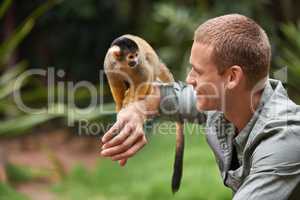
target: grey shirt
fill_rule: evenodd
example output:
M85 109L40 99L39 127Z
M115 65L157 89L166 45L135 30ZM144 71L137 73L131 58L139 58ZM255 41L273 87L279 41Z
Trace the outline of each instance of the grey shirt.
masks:
M248 124L235 137L235 128L233 124L226 120L223 113L218 111L198 112L196 108L196 98L192 86L180 82L176 82L172 84L165 84L161 86L161 107L160 114L162 118L173 120L180 120L199 123L206 125L206 139L214 154L224 183L227 187L231 188L234 194L233 200L259 199L270 200L276 199L280 200L287 199L300 199L300 107L290 100L281 82L277 80L269 79L264 89L259 105ZM235 168L233 166L235 160Z

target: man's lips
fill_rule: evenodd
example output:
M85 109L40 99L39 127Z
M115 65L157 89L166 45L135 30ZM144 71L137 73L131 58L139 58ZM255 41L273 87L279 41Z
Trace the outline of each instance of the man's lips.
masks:
M197 91L196 92L196 96L203 96L204 95L203 92Z

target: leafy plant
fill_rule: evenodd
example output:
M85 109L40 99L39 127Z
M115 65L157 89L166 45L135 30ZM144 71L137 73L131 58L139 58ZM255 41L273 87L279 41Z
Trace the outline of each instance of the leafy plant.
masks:
M13 33L0 44L0 69L2 72L0 78L0 114L2 114L2 118L8 118L13 117L11 121L2 121L1 125L3 133L3 127L7 132L11 128L16 128L17 125L23 124L27 122L27 126L32 126L36 125L38 121L43 121L42 118L36 119L30 122L23 119L27 116L23 116L19 119L15 117L21 114L16 107L12 100L11 95L14 91L21 89L24 85L19 85L17 88L15 84L18 76L26 69L27 65L26 61L21 61L13 66L9 66L9 69L7 69L8 62L12 54L18 46L31 31L36 23L37 19L44 13L56 4L58 2L53 0L49 0L39 7L34 10L16 29ZM12 0L5 0L0 7L0 18L3 18L13 2ZM23 83L26 84L26 82Z
M100 106L113 111L112 104L105 105L101 105L97 108L89 112L83 112L88 110L86 109L80 109L68 106L62 102L50 105L47 111L40 109L41 114L25 113L18 108L11 95L16 91L20 89L21 93L21 97L34 102L31 104L40 104L43 100L47 101L47 88L32 78L28 78L21 84L15 84L18 78L26 69L28 65L25 61L22 61L13 66L6 67L11 56L18 46L32 30L40 16L60 1L54 0L49 0L34 10L16 29L7 39L0 44L0 71L2 71L0 78L0 117L4 118L0 124L0 135L13 136L24 133L27 131L40 124L55 118L62 118L73 124L77 121L84 119L87 120L100 120L106 121L114 116L113 114L104 114L100 112ZM0 11L0 18L3 17L13 2L12 0L6 0L1 4ZM77 100L86 96L83 89L76 93L75 98ZM22 90L24 88L30 86L30 90ZM52 89L57 93L58 87Z
M280 28L283 34L284 38L285 39L279 39L279 49L280 53L278 57L276 59L277 65L288 68L287 69L287 77L286 84L289 89L289 92L292 98L299 103L300 101L300 88L299 90L300 81L299 76L300 78L300 37L299 39L300 31L300 26L298 26L294 24L288 23L286 24L282 24Z

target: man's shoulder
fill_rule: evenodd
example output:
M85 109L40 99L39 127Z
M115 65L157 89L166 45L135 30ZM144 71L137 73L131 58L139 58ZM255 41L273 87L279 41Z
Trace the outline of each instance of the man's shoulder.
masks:
M265 100L259 111L255 113L257 119L250 134L248 144L253 142L255 146L263 140L274 138L279 137L284 137L294 138L298 140L300 136L300 106L296 104L291 100L289 98L285 90L280 82L274 82L272 88L268 90L269 94Z
M274 119L270 119L264 126L260 135L261 136L257 141L253 142L254 146L252 157L252 162L254 167L258 170L274 170L280 173L285 173L289 171L294 172L300 173L300 121L299 117L290 117L289 119L285 120L278 118Z

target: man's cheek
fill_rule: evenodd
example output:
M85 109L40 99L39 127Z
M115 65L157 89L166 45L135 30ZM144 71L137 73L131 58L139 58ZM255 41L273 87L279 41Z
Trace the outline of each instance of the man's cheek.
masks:
M203 111L207 109L208 99L205 98L205 96L198 96L197 98L196 107L198 111Z
M206 94L206 90L204 86L203 88L203 85L199 85L198 83L196 90L196 92L197 96L201 95L202 96Z

